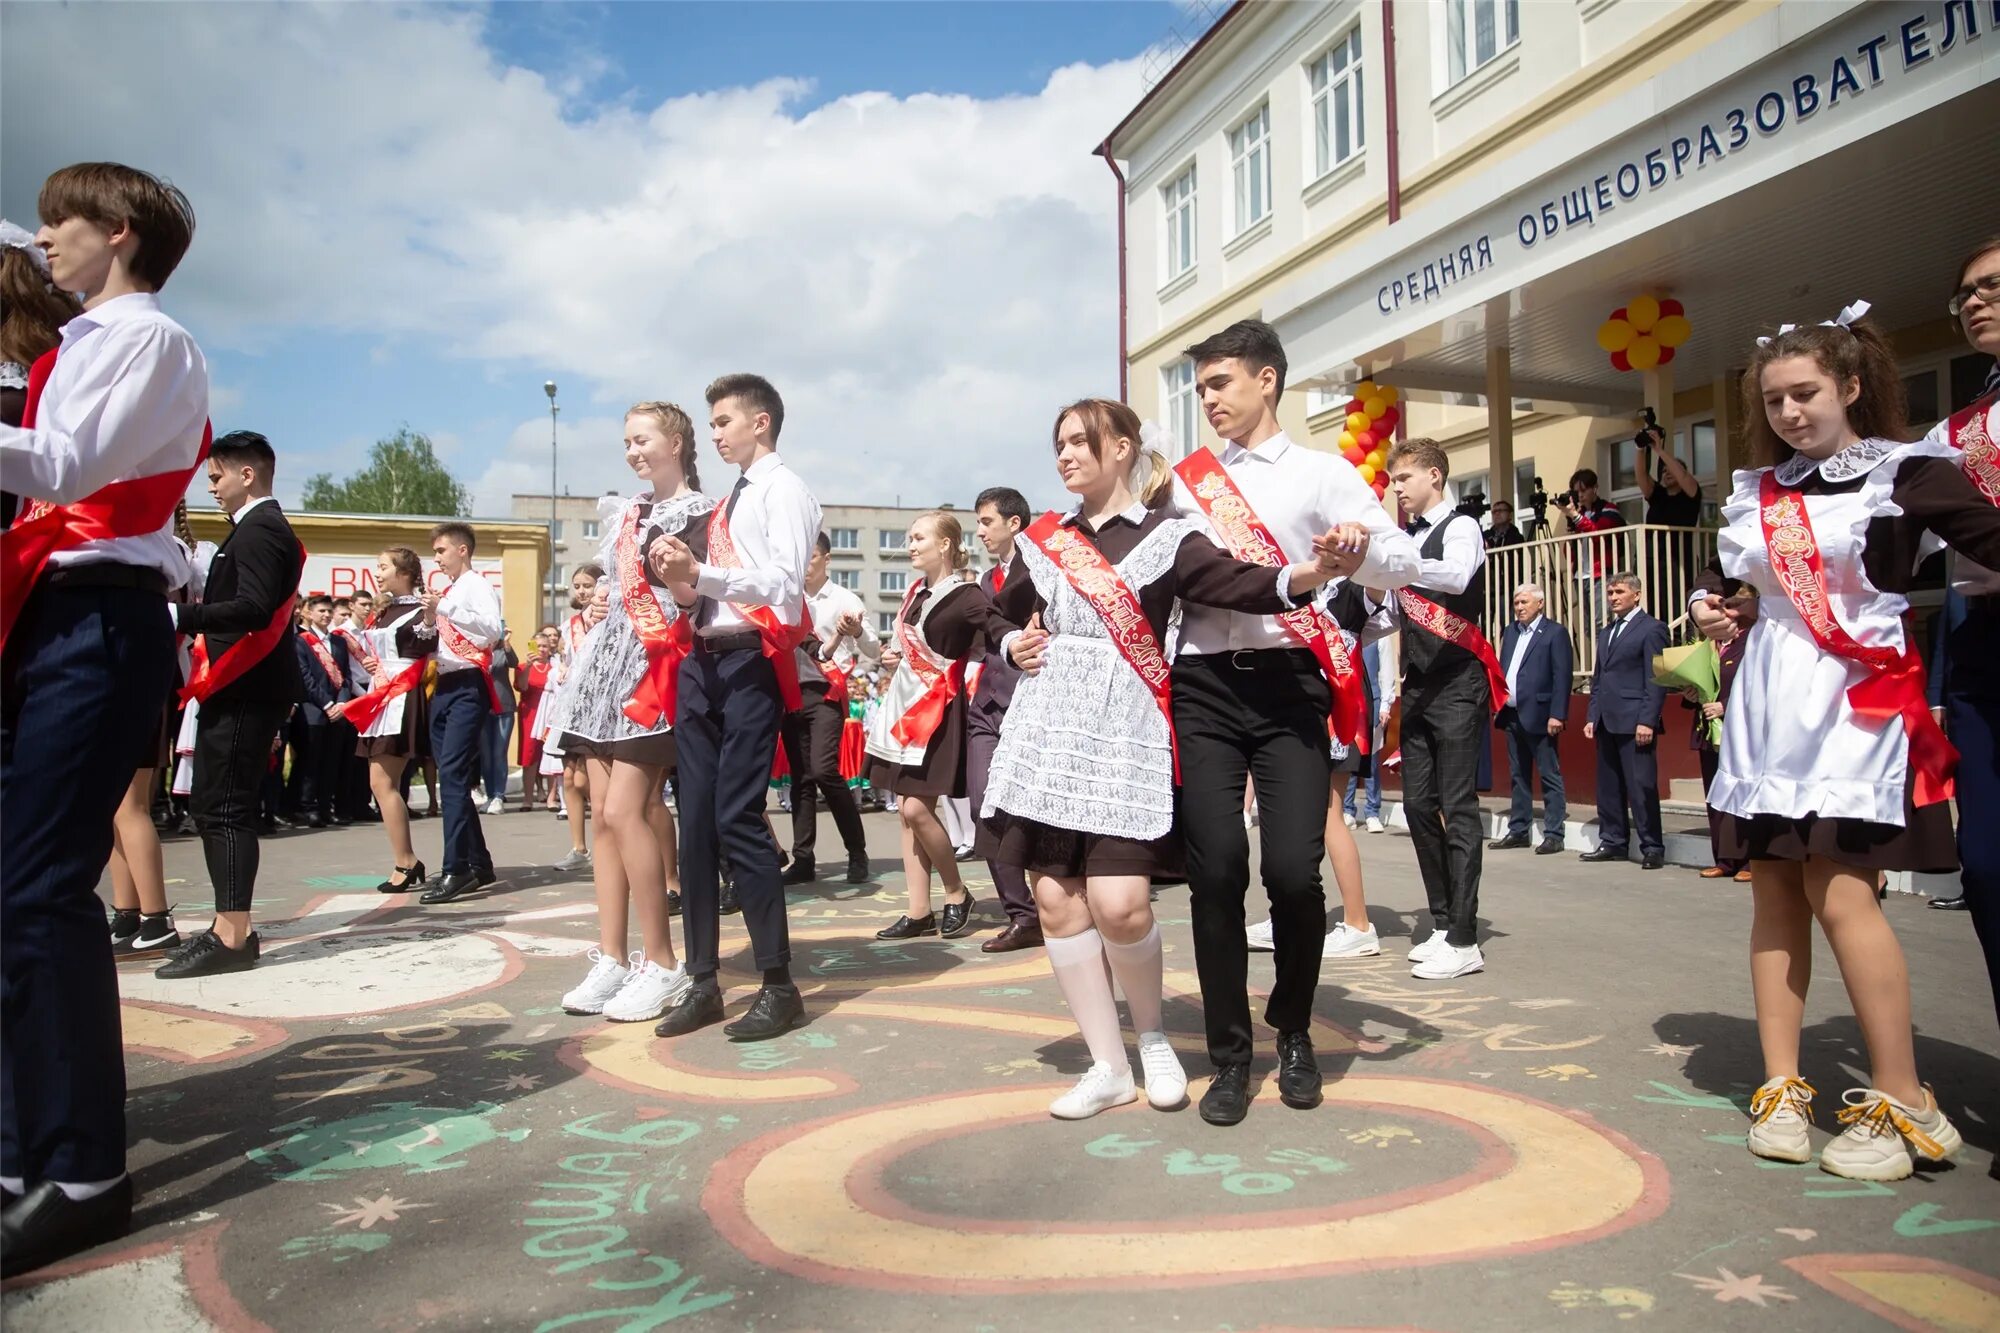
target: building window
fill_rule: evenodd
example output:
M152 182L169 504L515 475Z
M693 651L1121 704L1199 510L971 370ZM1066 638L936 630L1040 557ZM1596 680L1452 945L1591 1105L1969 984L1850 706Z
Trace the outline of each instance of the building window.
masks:
M1313 108L1315 147L1314 178L1321 177L1350 158L1364 147L1363 78L1361 59L1361 32L1358 25L1311 64L1309 71Z
M552 564L551 570L551 587L561 588L565 583L565 574L564 567L560 562Z
M599 522L595 520L583 520L582 525L582 537L586 539L597 539L599 535Z
M879 592L901 594L907 590L909 574L907 570L879 571Z
M1705 484L1721 484L1715 475L1717 464L1716 426L1712 419L1691 423L1687 429L1687 441L1681 459L1689 468L1697 479Z
M1476 494L1489 500L1493 497L1488 495L1490 471L1478 471L1455 476L1451 479L1455 492L1455 499L1461 502Z
M1455 84L1517 42L1519 35L1519 0L1444 0L1445 10L1450 84Z
M877 611L877 631L879 635L886 639L893 635L896 630L896 621L898 613L889 611Z
M833 528L829 532L830 549L838 551L858 550L860 545L858 528Z
M1327 411L1343 403L1350 395L1344 395L1334 390L1312 387L1306 390L1305 398L1307 415L1312 416Z
M1162 371L1162 401L1165 407L1166 426L1172 435L1174 451L1178 457L1185 457L1200 446L1201 409L1195 385L1195 364L1191 358L1183 358Z
M553 519L551 526L552 542L561 542L563 539L563 520L559 519Z
M1165 265L1164 280L1171 281L1192 269L1196 261L1196 165L1190 164L1187 169L1161 190L1165 227Z
M881 529L878 533L878 551L887 552L904 550L907 546L907 529Z
M1235 231L1240 234L1264 218L1269 213L1272 189L1272 171L1270 149L1270 111L1267 103L1229 133L1234 185Z
M851 591L859 592L861 580L861 571L857 569L839 569L830 572L830 578L835 586Z

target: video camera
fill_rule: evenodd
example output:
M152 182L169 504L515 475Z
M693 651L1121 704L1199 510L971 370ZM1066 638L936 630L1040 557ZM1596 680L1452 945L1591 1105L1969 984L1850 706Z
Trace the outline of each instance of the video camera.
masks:
M1649 405L1642 408L1646 425L1633 437L1633 442L1638 452L1643 455L1653 448L1652 437L1659 434L1664 442L1664 434L1657 420L1655 409Z
M1483 492L1474 490L1464 497L1456 507L1456 512L1467 515L1477 520L1483 517L1490 507Z

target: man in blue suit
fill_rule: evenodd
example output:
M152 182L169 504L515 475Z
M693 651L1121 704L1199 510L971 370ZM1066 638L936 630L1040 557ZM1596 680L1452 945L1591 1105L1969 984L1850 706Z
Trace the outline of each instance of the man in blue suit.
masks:
M1512 800L1507 834L1489 845L1494 850L1526 848L1530 842L1532 815L1531 772L1539 771L1544 803L1543 835L1536 854L1548 855L1564 850L1566 807L1564 783L1558 756L1558 738L1565 727L1573 673L1573 646L1567 629L1542 615L1546 597L1537 585L1524 582L1511 598L1515 621L1505 631L1499 655L1507 679L1508 700L1495 719L1495 727L1506 734L1512 777Z
M1606 597L1612 619L1599 634L1585 736L1595 740L1598 758L1597 797L1600 831L1600 847L1581 856L1585 862L1627 861L1630 833L1636 832L1644 870L1659 869L1664 863L1656 741L1663 727L1664 688L1653 681L1653 658L1667 647L1667 627L1639 607L1642 586L1636 575L1620 572L1608 579Z
M304 620L293 640L304 691L298 710L303 747L295 751L294 762L305 766L299 815L300 821L316 829L341 820L337 811L338 775L337 732L324 711L345 697L350 668L346 643L330 633L332 598L317 592L304 600Z

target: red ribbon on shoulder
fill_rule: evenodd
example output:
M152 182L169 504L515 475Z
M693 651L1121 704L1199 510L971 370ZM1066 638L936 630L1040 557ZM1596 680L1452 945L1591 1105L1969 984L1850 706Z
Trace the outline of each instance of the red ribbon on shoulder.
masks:
M246 633L229 646L218 658L210 659L206 634L198 636L190 651L191 671L189 681L179 695L181 705L204 701L239 678L266 657L283 638L291 623L297 598L295 593L281 604L267 623ZM301 542L299 546L300 570L304 565L308 553Z
M932 650L916 627L905 618L916 595L925 585L917 584L909 587L898 615L896 629L898 646L903 658L901 669L908 670L924 688L923 692L891 727L891 737L905 747L927 746L940 725L952 699L964 691L965 662L944 660Z
M196 460L186 468L110 483L83 499L63 506L39 499L28 502L0 538L0 648L3 644L52 555L92 541L141 536L159 531L171 521L175 508L209 452L213 433L206 422ZM30 371L22 423L25 429L34 426L41 397L57 360L54 349L36 360Z
M622 710L628 719L651 732L664 720L671 725L677 713L677 683L680 665L692 649L692 627L686 616L670 619L647 578L637 540L639 517L637 506L632 506L622 523L614 549L616 569L626 613L647 655L647 665L634 692Z
M760 634L762 654L772 663L785 711L797 711L803 703L794 651L812 631L809 617L789 626L782 622L774 608L731 603L738 613L751 623ZM707 536L709 562L722 567L739 569L741 561L731 535L726 505L718 505L711 515Z
M454 654L477 668L488 690L490 709L497 714L503 711L501 699L491 670L492 654L491 648L478 646L461 630L440 614L435 622L440 642L451 649Z
M1489 712L1497 714L1508 698L1505 671L1489 642L1477 627L1433 601L1407 588L1396 590L1399 608L1406 622L1469 652L1478 659L1485 671L1489 687Z
M2000 508L2000 443L1994 440L1987 426L1989 412L2000 399L2000 393L1986 396L1949 418L1947 425L1947 440L1962 452L1961 465L1968 477L1989 502Z
M341 714L341 719L353 725L358 732L364 732L378 720L390 702L421 685L427 659L418 659L410 662L396 674L376 682L368 691L347 703Z
M1821 650L1866 668L1868 676L1847 690L1847 700L1857 716L1882 724L1899 717L1908 737L1916 806L1926 806L1952 798L1958 753L1932 717L1927 704L1924 667L1917 653L1862 645L1834 618L1826 584L1823 560L1802 493L1779 485L1774 470L1767 470L1760 483L1760 519L1773 573Z

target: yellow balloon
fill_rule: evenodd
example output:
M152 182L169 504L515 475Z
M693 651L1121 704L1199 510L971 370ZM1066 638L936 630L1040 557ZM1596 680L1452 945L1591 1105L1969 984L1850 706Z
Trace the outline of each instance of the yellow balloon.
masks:
M1386 461L1386 454L1384 450L1378 447L1367 454L1364 461L1379 471L1385 467Z
M1597 341L1601 349L1608 353L1623 350L1630 346L1636 334L1631 324L1622 319L1613 319L1601 324L1597 332Z
M1369 418L1361 412L1350 413L1347 419L1347 430L1358 433L1368 428Z
M1337 439L1338 449L1342 451L1356 444L1356 434L1350 430L1342 430Z
M1660 305L1654 297L1642 295L1627 303L1627 318L1635 330L1642 334L1650 333L1660 318Z
M1662 318L1653 329L1653 337L1664 347L1677 348L1687 341L1692 331L1690 322L1684 315L1670 315Z
M1380 419L1387 410L1388 406L1387 402L1379 396L1372 396L1364 400L1363 411L1371 422Z
M1365 461L1356 468L1361 480L1365 483L1372 485L1376 475L1377 469L1373 464Z
M1643 371L1653 369L1660 363L1661 349L1660 343L1650 336L1643 336L1634 340L1626 350L1626 355L1629 363L1634 369Z
M1378 386L1378 394L1386 403L1393 405L1399 401L1399 391L1392 386Z
M1370 397L1374 396L1379 392L1378 388L1372 380L1364 380L1355 386L1354 397L1364 401Z

